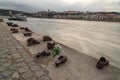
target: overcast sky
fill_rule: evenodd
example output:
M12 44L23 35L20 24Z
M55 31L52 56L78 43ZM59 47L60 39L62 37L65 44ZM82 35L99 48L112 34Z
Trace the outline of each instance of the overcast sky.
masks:
M55 10L56 11L61 11L72 10L87 11L115 11L120 12L120 0L0 0L0 8L9 9L11 9L18 10L31 12L32 11L39 11L46 10L50 9L51 11Z

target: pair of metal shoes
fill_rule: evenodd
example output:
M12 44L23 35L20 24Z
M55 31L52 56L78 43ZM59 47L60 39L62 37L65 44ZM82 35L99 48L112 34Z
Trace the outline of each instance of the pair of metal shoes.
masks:
M97 63L96 66L98 69L103 69L104 67L109 65L109 62L106 58L102 57L101 57Z
M42 58L48 56L50 56L51 53L48 51L43 51L40 53L39 51L36 55L36 58Z
M26 37L32 36L32 32L25 32L22 34Z
M63 64L67 62L67 56L63 55L59 56L57 61L55 62L55 66L58 67Z
M9 29L13 32L11 33L19 33L18 29L13 28Z
M59 56L57 60L55 62L55 66L58 67L63 64L67 62L67 56L63 55ZM44 52L38 53L36 54L36 58L43 58L49 56L50 56L51 53L46 51L42 51Z
M43 36L43 41L52 41L52 38L46 35L47 36Z
M28 46L30 46L40 44L40 42L39 42L33 38L29 38L27 41Z

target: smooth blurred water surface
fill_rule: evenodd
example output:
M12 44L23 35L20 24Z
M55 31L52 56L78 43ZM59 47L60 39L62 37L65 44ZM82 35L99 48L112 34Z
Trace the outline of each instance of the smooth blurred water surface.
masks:
M82 52L93 57L97 58L97 60L100 56L104 56L110 60L110 63L118 67L120 67L120 23L110 22L105 22L91 21L73 20L54 19L44 19L32 18L28 18L28 20L27 22L23 22L15 21L13 22L19 24L20 26L24 26L28 27L35 32L40 34L41 35L48 35L52 37L55 40L76 50L80 52Z

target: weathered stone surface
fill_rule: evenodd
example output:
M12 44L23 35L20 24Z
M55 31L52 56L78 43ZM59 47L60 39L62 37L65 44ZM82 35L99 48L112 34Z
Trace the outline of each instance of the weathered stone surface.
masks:
M52 80L47 76L42 76L37 80Z
M6 68L2 66L0 68L0 72L5 71Z
M3 74L0 73L0 80L4 78Z
M8 55L4 54L6 53L2 54L1 52L0 57L1 58L7 58Z
M12 71L16 71L17 69L16 65L15 64L10 66L9 67L8 69Z
M9 60L9 61L3 64L2 66L5 67L9 67L10 66L12 62Z
M36 65L35 62L31 61L32 62L28 62L29 67L30 66L32 66Z
M39 80L36 78L43 76L49 77L47 76L49 75L45 75L45 73L41 67L36 64L35 63L29 54L23 47L23 45L22 47L16 39L15 41L15 37L14 39L11 33L10 33L6 26L1 25L1 22L0 24L0 80ZM48 80L46 79L48 78L41 78L41 80L44 79Z
M26 72L22 74L21 73L22 78L24 78L26 80L28 79L29 80L28 78L32 78L33 77L32 72L28 71L29 72Z
M4 63L8 61L8 59L6 58L1 58L0 61L0 63Z
M29 71L29 68L27 66L19 68L19 72L22 73Z
M18 72L14 72L16 73L13 73L12 78L15 79L19 79L20 77Z
M11 56L15 59L21 58L20 54L18 53L14 54Z
M4 63L0 63L0 67L2 64Z
M39 77L44 76L46 75L44 71L42 70L38 70L40 71L35 71L35 76L39 78Z
M26 66L26 63L25 62L21 62L16 64L17 67L21 67Z
M31 58L28 54L26 55L21 56L25 59L27 58Z
M26 62L30 62L34 60L30 58L25 58L25 59Z
M30 66L31 70L35 71L40 70L40 67L36 65L32 66Z
M20 62L24 62L24 59L22 58L18 58L20 59L16 59L15 62L19 63Z
M33 78L29 78L29 80L36 80L38 79L31 77Z
M13 73L13 71L4 71L3 74L4 77L9 78Z

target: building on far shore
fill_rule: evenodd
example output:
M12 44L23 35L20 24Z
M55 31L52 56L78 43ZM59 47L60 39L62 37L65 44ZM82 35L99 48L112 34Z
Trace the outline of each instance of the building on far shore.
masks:
M58 12L52 11L48 10L50 11L41 11L37 13L33 14L33 17L44 18L48 18L63 19L71 19L84 20L99 21L113 21L120 22L120 13L112 12L91 12L87 11L87 12L73 11L68 11Z
M43 18L48 18L63 19L72 19L83 20L98 21L109 21L116 22L120 22L120 12L92 12L88 11L84 12L78 11L69 11L71 10L67 11L59 12L49 10L49 9L46 11L40 11L36 13L31 13L20 11L11 10L7 9L9 10L0 9L0 15L3 16L9 16L9 11L12 11L13 14L22 14L28 17L32 17ZM2 19L1 20L2 22Z
M0 17L0 22L3 22L4 21L2 17Z

